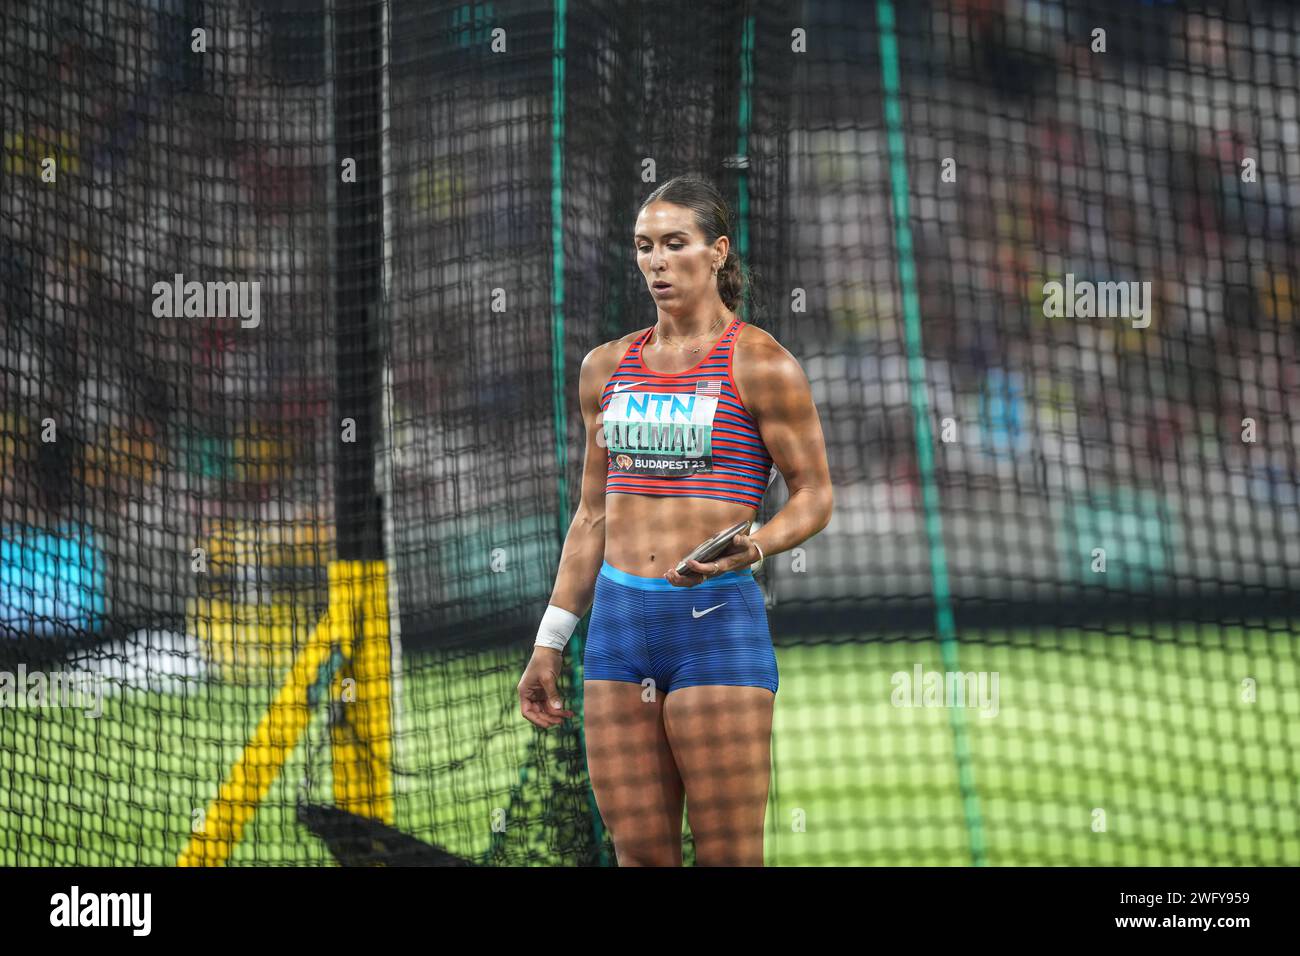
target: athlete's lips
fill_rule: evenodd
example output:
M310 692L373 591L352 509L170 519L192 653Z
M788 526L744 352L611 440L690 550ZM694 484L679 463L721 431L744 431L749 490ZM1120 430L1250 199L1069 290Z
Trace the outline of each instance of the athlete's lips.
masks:
M671 284L664 281L660 280L655 282L651 284L655 288L666 288L671 287Z

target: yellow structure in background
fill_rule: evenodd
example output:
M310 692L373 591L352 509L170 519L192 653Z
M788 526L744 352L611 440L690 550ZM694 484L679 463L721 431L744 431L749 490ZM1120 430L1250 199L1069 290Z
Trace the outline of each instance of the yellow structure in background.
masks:
M337 649L346 663L330 680L329 701L339 707L343 720L332 722L332 742L335 798L338 808L389 824L395 819L392 767L392 683L386 569L384 561L338 561L329 565L329 607L308 636L276 697L222 783L215 799L209 804L201 833L194 833L178 860L180 866L225 865L243 832L307 728L311 715L309 693Z
M335 549L332 528L315 518L290 522L223 521L212 528L202 544L204 580L210 585L186 603L186 632L197 637L210 672L223 683L264 685L279 678L309 641L317 619L329 600L329 579L316 586L317 571ZM243 572L251 567L257 571L251 582Z
M198 639L210 672L222 683L248 685L265 684L269 675L278 675L294 661L296 648L307 646L316 627L310 619L314 613L306 602L291 599L260 603L239 602L228 598L198 597L188 599L186 605L186 630Z

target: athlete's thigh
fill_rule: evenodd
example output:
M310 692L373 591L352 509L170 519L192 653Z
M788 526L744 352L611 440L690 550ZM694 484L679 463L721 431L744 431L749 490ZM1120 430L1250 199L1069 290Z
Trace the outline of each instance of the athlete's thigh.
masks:
M683 786L662 724L663 695L632 681L588 680L584 681L584 723L589 775L600 813L613 838L620 865L681 865Z
M664 723L673 756L685 787L687 812L695 845L698 865L762 865L763 831L770 773L770 741L775 694L769 688L752 686L697 685L673 689L664 699Z

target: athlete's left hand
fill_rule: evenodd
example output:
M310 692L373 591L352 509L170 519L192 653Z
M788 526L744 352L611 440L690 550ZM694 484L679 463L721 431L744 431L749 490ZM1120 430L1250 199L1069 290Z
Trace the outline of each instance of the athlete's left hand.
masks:
M750 536L744 533L738 533L733 538L728 550L714 560L706 562L690 561L686 572L678 574L674 565L664 576L672 585L680 587L692 587L708 579L727 572L744 568L756 563L760 558L759 548L750 541Z

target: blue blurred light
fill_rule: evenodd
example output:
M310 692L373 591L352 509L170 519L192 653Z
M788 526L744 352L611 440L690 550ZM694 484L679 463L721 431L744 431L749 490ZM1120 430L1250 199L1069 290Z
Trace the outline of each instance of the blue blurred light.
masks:
M0 637L43 636L72 632L84 634L95 632L102 624L105 608L105 555L96 545L91 529L78 525L49 531L28 526L14 525L0 530Z

